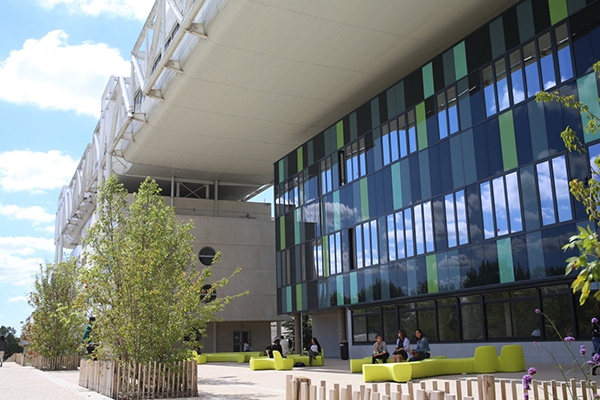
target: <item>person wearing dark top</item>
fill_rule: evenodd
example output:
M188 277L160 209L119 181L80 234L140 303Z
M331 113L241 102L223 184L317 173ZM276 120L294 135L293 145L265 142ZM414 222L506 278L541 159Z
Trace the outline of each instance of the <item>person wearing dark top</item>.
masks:
M309 366L312 366L312 362L315 357L321 354L322 350L320 345L318 341L315 337L311 337L311 342L308 348L309 362Z
M275 338L273 342L270 346L267 347L267 354L268 354L270 358L274 358L273 353L273 351L278 351L285 359L285 356L283 356L283 350L281 345L280 344L280 340L279 338Z

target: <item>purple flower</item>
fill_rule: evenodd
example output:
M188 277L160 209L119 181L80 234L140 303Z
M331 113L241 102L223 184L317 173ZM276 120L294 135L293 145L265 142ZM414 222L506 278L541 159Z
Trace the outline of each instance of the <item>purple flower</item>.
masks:
M532 376L528 374L526 375L524 375L522 379L523 385L528 384L532 382Z
M593 397L596 398L600 397L600 394L596 393L594 393Z
M529 399L529 395L526 391L523 396L524 400L528 400Z
M596 364L600 363L600 354L598 353L597 353L592 356L592 362L593 360L594 364Z
M535 313L540 314L541 312L541 310L536 308L535 311Z
M575 341L575 338L571 336L566 336L568 337L564 337L564 341Z
M535 375L533 374L537 373L537 369L534 367L530 367L527 372L528 372L529 375Z
M531 388L529 383L525 382L523 382L523 389L526 390L530 390Z
M586 362L588 366L589 365L593 365L596 363L594 361L590 360Z
M591 323L593 324L597 324L598 323L598 319L595 317L591 319Z
M584 355L585 357L586 353L585 345L581 345L580 348L580 353L583 357Z

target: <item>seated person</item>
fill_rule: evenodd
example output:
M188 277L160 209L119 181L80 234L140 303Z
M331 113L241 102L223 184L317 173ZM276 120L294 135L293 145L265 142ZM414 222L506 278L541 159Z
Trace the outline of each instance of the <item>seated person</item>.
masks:
M318 341L315 337L311 337L311 342L308 348L309 362L309 366L312 366L312 362L316 357L317 356L322 354L322 350L320 345Z
M407 337L405 329L398 330L398 336L395 350L392 354L392 362L400 362L408 359L409 357L408 353L410 350L410 341Z
M411 358L409 361L419 361L425 359L430 358L430 350L428 341L420 329L415 329L415 335L417 338L417 346L414 350L410 350Z
M274 358L273 353L273 351L279 351L279 352L285 359L285 356L283 356L283 350L280 344L280 340L279 338L275 338L272 344L266 348L266 352L267 354L270 358Z
M377 335L376 337L376 341L373 346L373 350L372 363L375 364L377 359L381 359L383 363L387 363L386 362L389 357L389 354L387 350L387 346L385 342L383 340L381 335Z
M251 346L250 342L248 339L243 345L243 351L246 352L252 352L253 350Z

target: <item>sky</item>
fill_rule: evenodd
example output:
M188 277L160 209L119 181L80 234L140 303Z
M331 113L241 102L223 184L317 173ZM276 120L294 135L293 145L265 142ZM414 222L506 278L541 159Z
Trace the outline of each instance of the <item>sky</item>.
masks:
M100 116L101 96L111 75L130 76L130 54L153 4L153 0L1 0L0 23L0 325L11 326L21 332L22 322L32 313L27 301L35 275L41 269L39 265L54 262L54 220L61 188L69 183L88 143L92 140L93 132Z

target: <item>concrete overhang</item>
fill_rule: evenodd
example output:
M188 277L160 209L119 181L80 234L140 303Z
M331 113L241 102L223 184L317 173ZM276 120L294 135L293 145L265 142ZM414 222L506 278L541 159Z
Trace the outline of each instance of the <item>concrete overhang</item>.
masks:
M161 90L164 101L148 99L152 103L152 112L123 152L124 159L131 163L127 174L175 176L259 185L272 181L274 162L446 49L506 9L515 4L517 0L313 0L230 0L220 2L215 15L205 27L208 39L197 39L180 62L183 73L164 71L167 77L158 81L156 88Z

